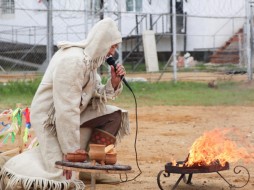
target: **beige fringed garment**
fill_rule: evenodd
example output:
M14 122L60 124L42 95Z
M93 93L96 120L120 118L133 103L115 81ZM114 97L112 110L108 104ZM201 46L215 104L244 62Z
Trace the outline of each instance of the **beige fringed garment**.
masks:
M25 189L46 189L59 190L74 189L81 190L85 188L83 182L77 179L66 180L62 170L55 168L55 162L62 159L63 154L74 151L80 148L85 148L90 138L91 129L87 128L80 128L80 125L93 118L119 110L117 107L106 105L107 99L113 99L122 92L122 85L121 83L116 91L113 89L110 78L105 85L102 85L100 77L97 73L97 68L105 61L105 57L111 46L121 42L121 36L114 21L110 18L106 18L96 24L90 32L86 40L76 43L62 42L58 45L60 49L56 52L51 61L38 88L31 105L31 124L35 131L39 142L39 146L16 156L7 161L1 168L0 175L0 190L15 189L19 186ZM128 115L126 111L122 110L122 125L117 137L119 141L124 135L129 134L129 126Z

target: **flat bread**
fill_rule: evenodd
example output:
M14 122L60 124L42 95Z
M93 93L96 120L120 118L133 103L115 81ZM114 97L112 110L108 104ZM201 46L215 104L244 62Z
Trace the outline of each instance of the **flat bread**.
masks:
M114 149L114 145L112 144L111 144L106 147L105 148L105 153L107 153Z

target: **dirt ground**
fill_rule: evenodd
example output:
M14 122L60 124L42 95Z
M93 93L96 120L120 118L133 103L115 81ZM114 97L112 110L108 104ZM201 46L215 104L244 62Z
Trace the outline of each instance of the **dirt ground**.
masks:
M181 161L185 159L194 140L201 136L205 131L209 131L215 128L221 128L236 127L245 133L247 138L253 146L254 142L254 122L253 117L254 111L254 107L242 107L238 106L230 107L180 107L159 106L155 107L138 107L138 131L137 146L138 160L142 173L136 180L115 185L105 184L97 184L95 188L99 190L112 189L118 190L123 189L133 190L140 189L148 189L150 190L159 189L156 180L158 172L164 169L165 164L169 162L173 159L177 161ZM131 134L127 136L117 145L118 163L132 166L134 173L128 175L128 179L131 179L139 173L135 159L134 145L136 125L135 118L135 109L129 110L130 116ZM177 189L184 190L195 190L193 189L207 190L230 189L228 184L216 173L207 173L205 174L194 174L192 180L193 185L187 185L181 181ZM230 164L230 170L221 171L221 174L233 185L241 186L247 177L246 172L238 174L234 174L233 169L236 165L242 165L248 168L251 176L251 180L246 187L242 188L244 190L250 190L254 188L254 181L253 179L254 167L253 163L238 162L235 164ZM180 174L171 174L169 178L161 177L161 182L164 189L170 189L176 182ZM119 175L107 175L108 178L119 180ZM90 185L87 181L87 189L90 189ZM123 181L126 176L122 176Z
M157 182L157 174L164 169L165 164L169 162L173 159L177 161L185 160L188 154L189 149L194 141L205 132L217 128L227 128L235 127L241 130L245 135L245 139L249 141L253 147L254 141L254 122L253 118L254 112L254 107L238 106L231 107L219 106L210 107L174 106L158 106L154 107L138 107L138 132L137 143L138 163L143 173L134 181L117 184L96 184L96 190L119 190L124 189L133 190L142 189L152 190L159 189ZM136 165L134 146L136 125L135 116L135 109L128 109L130 117L131 134L127 136L117 145L118 163L132 166L134 173L128 175L128 179L131 179L137 175L139 171ZM178 186L178 190L223 190L230 189L229 185L216 173L208 173L202 174L193 174L192 185L188 185L182 182ZM230 169L219 172L231 185L242 186L247 178L246 172L242 169L241 174L235 174L233 170L235 166L242 165L248 168L251 178L248 184L241 189L246 190L250 190L254 189L254 164L240 161L236 163L230 163ZM179 174L171 174L170 177L161 177L161 184L165 190L170 190L180 176ZM112 179L119 180L119 175L107 175ZM90 184L86 183L86 189L90 189ZM122 176L123 181L126 176ZM151 75L150 80L153 79Z
M244 107L240 106L228 107L221 106L207 107L194 107L190 106L186 107L178 106L158 106L154 107L138 107L138 131L137 146L138 160L142 173L136 180L116 185L97 184L98 190L111 189L117 190L122 189L134 190L139 189L155 190L159 188L157 184L157 176L160 171L164 170L165 164L173 160L180 161L185 160L188 154L189 149L194 141L205 132L217 128L228 128L235 127L243 132L253 148L254 144L254 122L252 118L254 113L254 107ZM125 137L121 143L117 146L118 158L118 163L131 165L135 173L127 175L129 180L137 175L139 171L136 165L134 146L136 125L135 116L135 109L129 109L131 126L132 131L130 136ZM204 174L194 174L192 178L192 185L188 185L181 181L177 189L182 190L219 190L230 189L229 185L216 173L206 173ZM235 166L242 165L248 168L251 178L248 184L240 189L247 190L254 189L254 163L247 163L241 161L234 163L230 163L230 169L219 173L232 185L242 187L248 177L243 168L239 174L234 173ZM179 81L197 81L208 82L212 80L226 81L230 80L239 81L246 81L247 75L227 75L219 73L203 73L179 73L177 77ZM170 190L180 176L179 174L171 174L170 177L161 177L161 183L164 190ZM144 78L151 82L155 82L159 79L159 74L152 73L148 74L138 74L133 75L129 74L127 78ZM161 76L161 81L167 81L173 78L172 73L166 73ZM114 177L119 179L119 176L115 175Z
M254 122L252 118L254 111L254 107L169 107L160 106L156 107L146 107L138 108L138 134L137 147L139 163L142 173L135 181L124 183L117 185L112 185L98 184L97 189L147 189L151 190L155 189L159 189L156 180L158 172L163 169L166 163L171 162L172 158L177 161L181 161L185 159L188 153L190 147L196 138L200 137L205 131L209 131L215 128L220 128L237 127L246 134L246 138L252 143L254 143ZM216 173L207 173L205 174L194 174L192 180L193 185L187 185L181 181L177 189L188 190L198 189L207 190L230 189L228 184ZM131 165L136 173L128 175L129 180L139 173L136 165L134 148L133 148L135 133L135 115L134 110L130 110L132 134L126 138L117 146L118 158L118 163ZM250 182L242 189L246 190L250 190L254 188L254 184L253 177L254 167L253 163L238 162L230 165L230 170L221 171L220 173L233 185L239 186L243 185L247 175L243 171L239 174L234 174L233 170L236 165L242 165L248 168L251 176ZM181 175L177 174L171 174L169 178L161 177L161 182L164 189L170 189Z
M226 74L222 72L178 72L175 78L179 81L200 81L207 82L213 80L223 80L246 81L247 79L247 75L245 74ZM172 72L158 73L154 73L150 72L152 73L127 73L126 77L124 77L128 80L144 79L150 82L164 81L168 81L173 80L174 76ZM35 78L39 76L38 74L34 73L18 74L20 73L13 74L9 73L11 74L0 74L0 82L3 83L10 81L23 80L30 80ZM107 73L103 74L107 77L108 75Z

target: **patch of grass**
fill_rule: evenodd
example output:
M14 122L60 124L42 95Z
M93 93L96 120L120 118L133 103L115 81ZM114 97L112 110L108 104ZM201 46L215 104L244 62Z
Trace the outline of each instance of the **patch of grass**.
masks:
M154 106L158 105L175 106L216 106L220 105L231 106L235 105L252 106L254 105L254 89L253 85L233 82L227 82L219 83L217 88L209 88L206 83L194 82L161 82L157 83L141 82L130 82L130 85L137 99L138 106ZM33 81L13 82L5 84L0 84L0 109L15 108L17 102L25 106L30 106L33 97L41 79L37 79ZM132 94L126 86L125 86L122 94L112 103L115 105L122 106L126 108L134 107L135 105ZM103 82L107 81L104 77Z
M205 106L228 105L254 105L254 88L249 88L243 87L241 83L227 82L223 83L219 83L217 89L213 88L208 88L207 83L189 82L176 82L178 83L171 82L149 83L140 82L130 83L130 84L137 98L138 104L141 106L147 105L150 106L158 105L189 106ZM121 96L117 97L116 103L119 104L129 105L128 101L129 102L133 101L131 94L127 88L125 88Z
M0 83L0 109L2 109L15 108L15 107L17 103L21 103L24 106L30 106L32 99L38 87L41 80L41 78L38 78L32 81L18 81L6 83Z

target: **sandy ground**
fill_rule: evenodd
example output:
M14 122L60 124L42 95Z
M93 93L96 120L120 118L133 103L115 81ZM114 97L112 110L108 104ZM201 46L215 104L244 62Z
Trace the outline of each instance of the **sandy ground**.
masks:
M189 149L193 142L205 132L217 128L221 128L236 127L242 131L253 146L254 142L254 122L253 117L254 111L254 107L169 107L159 106L157 107L142 107L138 108L138 136L137 143L138 159L142 174L134 181L115 185L105 184L97 184L95 189L126 189L130 190L143 189L159 189L156 180L158 172L164 169L166 163L171 162L172 158L178 161L184 160L187 156ZM131 134L125 137L117 147L118 159L118 163L132 166L134 173L128 175L128 179L135 177L139 172L135 161L134 142L136 126L135 119L135 110L130 110ZM192 179L193 185L187 185L182 182L179 184L178 189L186 190L193 189L209 190L230 189L228 184L216 173L208 173L204 174L194 174ZM253 177L254 167L253 163L240 162L230 164L230 170L221 171L221 174L233 185L241 186L246 178L246 171L237 175L233 173L233 168L237 165L242 165L248 168L251 176L251 179L247 186L241 189L250 190L254 188L254 182ZM161 182L164 189L170 189L180 175L178 174L172 174L169 178L162 177ZM120 180L119 175L107 175L112 179ZM15 145L11 144L1 148L5 149ZM87 181L87 189L90 189L90 185ZM125 180L125 175L121 177Z
M237 74L233 75L229 74L226 74L222 72L201 72L197 71L199 72L178 72L176 75L176 79L179 81L201 81L205 82L213 80L220 80L228 81L226 80L242 81L246 81L248 77L247 78L247 74ZM150 82L165 81L169 81L174 79L174 76L172 72L156 73L151 73L153 72L149 73L127 73L126 77L124 77L128 80L136 80L140 79L142 80L144 79ZM24 80L30 80L35 78L39 76L38 74L34 73L18 74L20 73L14 74L9 73L11 74L0 74L0 82L4 83L9 81ZM104 76L108 76L107 72L106 74L105 72Z
M254 111L254 107L165 107L143 107L138 109L138 118L139 128L137 144L139 165L143 173L135 181L119 184L121 185L97 185L97 189L158 189L156 178L159 171L164 169L165 164L171 161L172 158L178 161L184 160L188 153L190 147L196 138L200 137L205 131L209 131L215 128L220 128L237 127L245 134L247 138L253 146L254 140L254 122L252 118ZM129 179L133 178L138 172L135 160L135 155L133 146L135 134L135 115L134 110L130 110L132 132L130 136L126 137L118 146L118 163L131 165L136 173L128 175ZM209 189L213 190L224 189L230 189L228 184L216 173L207 173L205 174L194 174L192 179L193 185L187 185L181 182L178 189ZM238 162L230 165L230 170L222 171L221 174L233 185L241 186L246 178L243 172L237 175L233 173L233 168L237 165L243 165L247 167L252 177L247 186L241 189L250 190L254 188L254 184L253 177L254 167L253 163ZM161 177L162 186L166 189L171 189L172 185L178 180L179 174L173 174L168 178Z
M134 181L112 185L113 184L97 184L95 189L104 190L108 189L113 190L125 189L132 190L142 189L152 190L159 189L157 183L157 174L164 169L165 164L169 162L173 159L177 161L182 161L187 157L189 149L194 141L205 132L217 128L222 128L235 127L239 129L245 134L244 138L249 141L252 146L254 143L254 122L253 117L254 111L254 107L240 107L242 106L226 107L219 106L213 107L183 107L159 106L155 107L138 107L138 128L137 149L139 165L143 173ZM134 173L128 175L128 179L135 177L139 172L136 165L135 156L134 145L136 125L135 116L135 108L128 110L130 115L131 134L127 136L117 145L118 163L132 166ZM220 190L230 189L228 184L216 173L208 173L202 174L193 174L192 185L188 185L182 182L179 185L177 189L184 190ZM221 171L220 173L233 185L242 186L247 178L246 172L243 171L239 174L234 174L233 168L237 165L242 165L248 168L251 178L248 184L241 189L248 190L254 189L254 164L240 161L236 163L230 163L230 170ZM164 189L171 189L181 175L172 173L168 178L162 177L161 182ZM211 76L207 74L203 77L208 80L218 79L218 77L224 77L225 80L230 80L229 76ZM238 76L230 76L238 80L246 80L245 76L240 75ZM151 74L147 79L154 82L158 77ZM113 179L119 180L119 175L107 175ZM11 144L0 149L2 150L11 148L16 145ZM87 189L90 189L90 184L86 182ZM163 77L171 78L172 75L168 76L164 75ZM144 77L143 74L137 77ZM121 177L125 180L125 175Z

